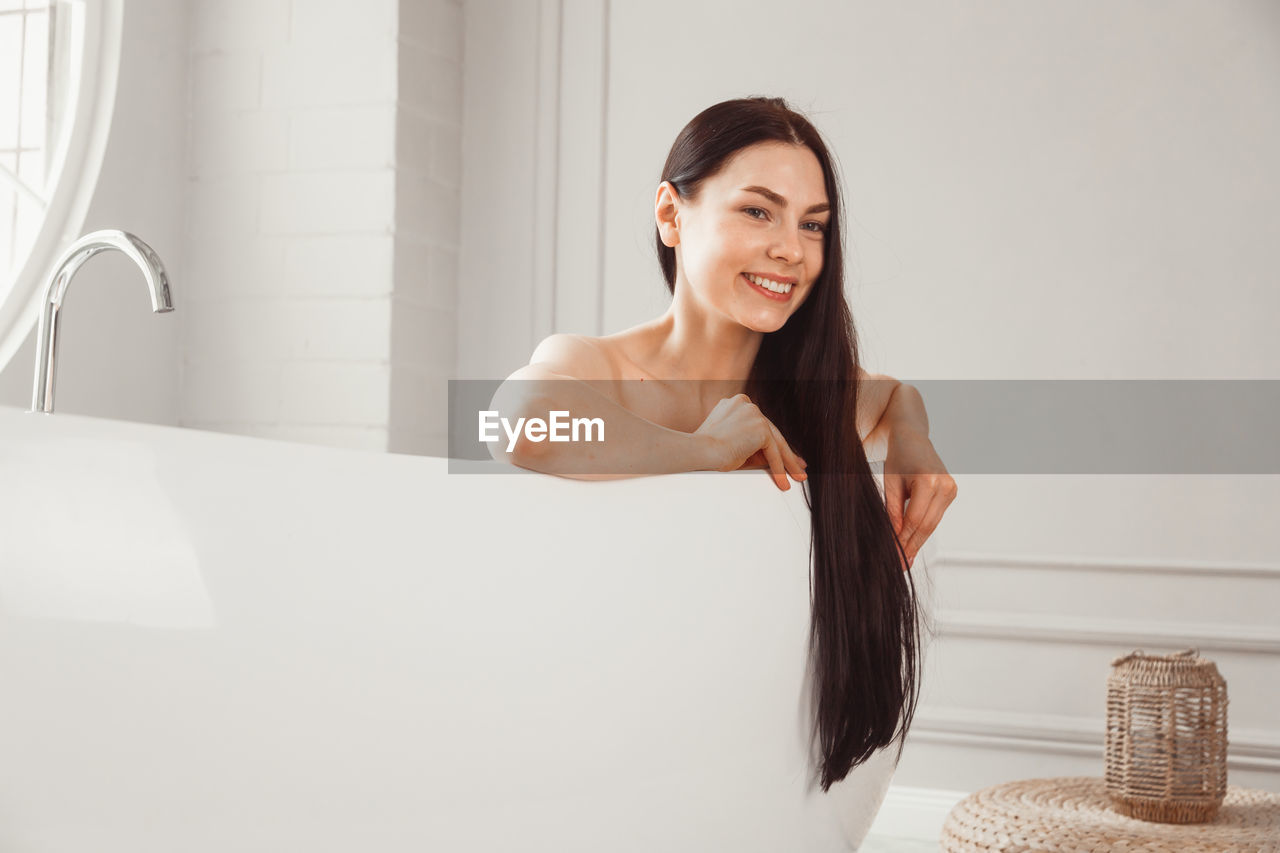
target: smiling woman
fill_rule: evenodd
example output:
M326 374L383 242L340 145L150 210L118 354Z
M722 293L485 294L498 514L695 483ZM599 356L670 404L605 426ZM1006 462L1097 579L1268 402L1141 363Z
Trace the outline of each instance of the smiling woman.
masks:
M757 333L775 332L807 300L824 265L823 249L830 216L821 163L809 148L789 143L761 142L735 154L719 172L705 180L695 197L681 198L670 181L664 181L657 192L656 216L663 247L678 247L676 293L685 293L714 317L713 338L734 344L719 350L721 364L710 351L697 358L700 369L731 375L746 375L759 344ZM772 187L752 183L755 178L766 177Z
M923 406L895 380L867 375L860 367L853 323L843 288L840 187L828 148L813 125L779 98L749 98L718 103L699 114L678 135L663 169L654 207L658 260L673 302L662 317L607 337L553 335L499 390L503 410L538 418L557 408L607 421L611 439L592 449L518 441L505 453L491 444L492 456L534 470L582 479L610 479L638 474L768 467L779 489L790 489L788 477L807 486L813 561L811 632L817 775L824 792L881 749L902 740L914 714L918 687L919 617L909 564L957 491L929 440ZM886 441L884 496L871 472L864 443L876 435Z

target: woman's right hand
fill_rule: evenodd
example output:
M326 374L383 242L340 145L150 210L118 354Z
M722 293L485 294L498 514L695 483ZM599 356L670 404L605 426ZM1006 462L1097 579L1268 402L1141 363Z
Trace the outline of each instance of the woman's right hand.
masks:
M804 480L806 463L791 449L777 428L744 393L721 400L693 434L708 439L708 465L712 470L729 471L751 466L753 462L768 468L776 484L784 491L789 489L788 474L798 481Z

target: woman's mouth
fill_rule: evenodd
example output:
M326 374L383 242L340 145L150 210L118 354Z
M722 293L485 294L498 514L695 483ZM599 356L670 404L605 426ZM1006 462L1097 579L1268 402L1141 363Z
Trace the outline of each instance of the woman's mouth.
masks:
M790 301L793 284L778 282L762 277L743 273L742 278L756 291L767 298L777 301L783 302Z

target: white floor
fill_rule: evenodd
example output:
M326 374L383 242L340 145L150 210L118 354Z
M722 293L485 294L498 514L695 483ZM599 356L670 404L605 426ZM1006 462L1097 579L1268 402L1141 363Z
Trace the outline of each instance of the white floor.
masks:
M939 853L940 847L938 843L925 841L884 836L868 835L859 849L859 853Z
M965 792L891 785L866 838L860 848L861 853L941 853L940 841L946 819L957 803L969 795Z

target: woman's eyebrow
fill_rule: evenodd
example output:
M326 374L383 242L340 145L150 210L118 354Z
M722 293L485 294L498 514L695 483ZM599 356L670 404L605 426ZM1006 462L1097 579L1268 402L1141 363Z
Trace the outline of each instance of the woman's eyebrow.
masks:
M743 191L760 194L779 206L785 208L788 204L785 198L779 194L765 187L752 185L754 186L743 187ZM830 210L830 205L824 202L812 206L805 211L805 214L825 212Z

